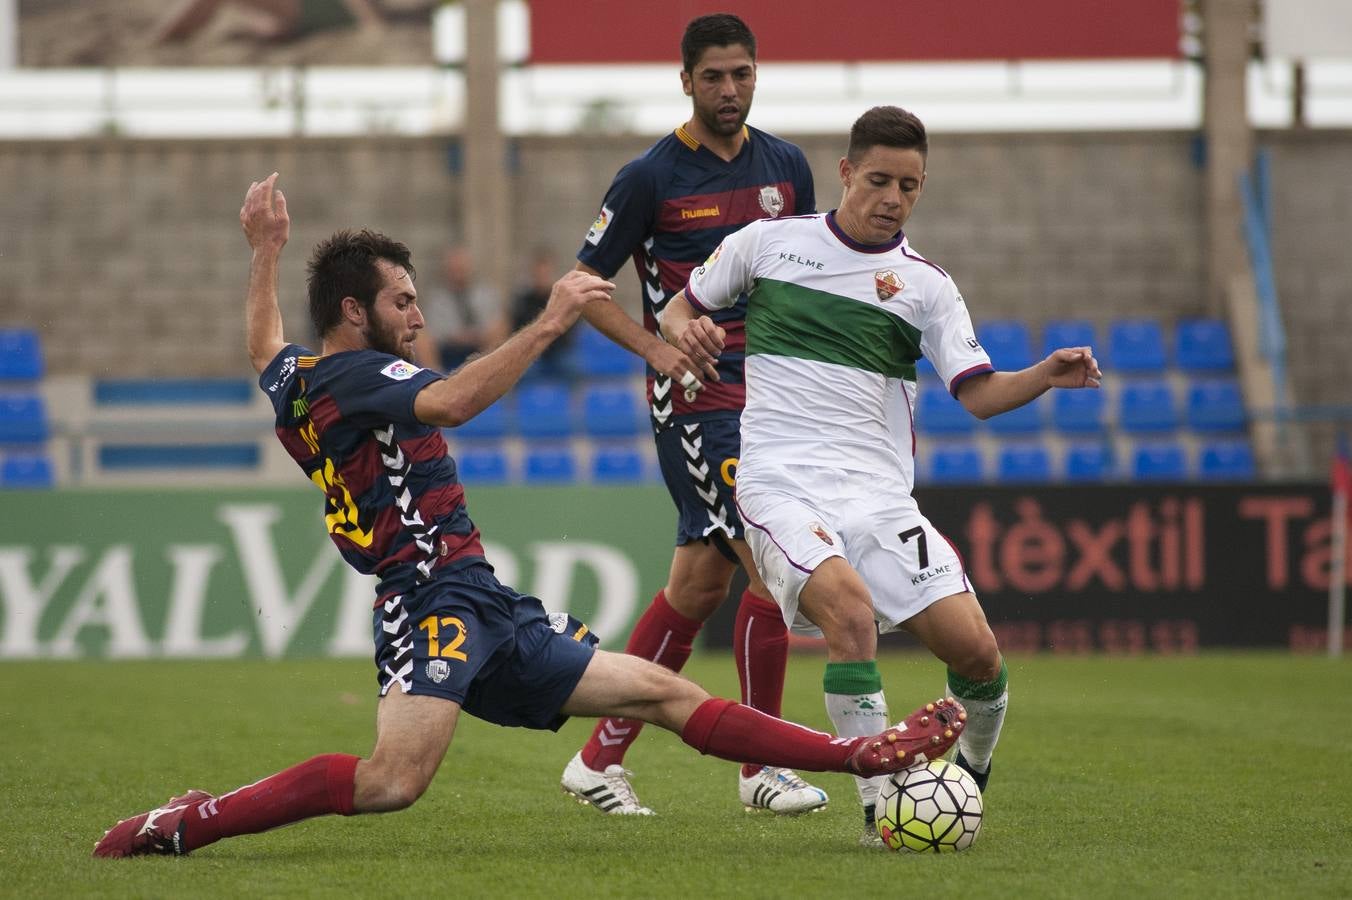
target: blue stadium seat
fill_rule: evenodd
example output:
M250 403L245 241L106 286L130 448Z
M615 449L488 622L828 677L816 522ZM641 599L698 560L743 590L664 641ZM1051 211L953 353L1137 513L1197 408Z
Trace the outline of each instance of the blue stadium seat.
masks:
M584 377L609 377L638 375L645 371L644 360L620 346L589 325L580 322L572 351L574 359L573 369Z
M1153 320L1120 320L1110 324L1105 365L1119 372L1161 372L1166 366L1165 344L1160 324Z
M44 373L44 369L39 336L35 330L27 328L2 328L0 332L0 381L35 381L41 379Z
M481 445L468 445L455 454L458 478L464 483L471 484L501 484L507 482L510 476L509 458L504 448L496 444L490 443Z
M99 468L110 470L186 469L217 469L256 468L260 465L261 454L257 443L209 443L205 444L103 444L98 449Z
M567 386L557 382L542 382L521 385L515 392L517 431L524 436L536 438L562 438L572 435L574 425L570 391Z
M94 402L99 405L183 405L222 404L247 405L252 402L256 388L249 379L205 378L179 378L175 379L103 379L95 381L93 386Z
M11 394L0 394L0 444L36 444L45 442L50 434L44 399L38 393L15 393Z
M963 443L939 444L933 447L930 454L930 477L932 482L948 484L981 482L984 478L984 461L979 447L974 443L962 442Z
M25 453L9 455L0 464L0 488L9 489L44 489L54 487L55 481L51 459L45 454Z
M1022 370L1033 363L1031 335L1026 324L1015 320L990 320L977 326L976 335L997 370Z
M1111 446L1104 441L1073 443L1067 447L1064 462L1064 478L1070 482L1099 482L1111 479L1115 473L1115 460Z
M1017 442L1007 444L1001 448L998 455L997 473L999 481L1009 483L1037 483L1049 481L1051 477L1051 459L1047 448L1040 443Z
M1132 459L1132 474L1135 479L1146 481L1184 481L1187 476L1187 461L1185 447L1178 441L1151 441L1139 443L1134 449Z
M1045 357L1055 350L1063 347L1084 346L1096 347L1096 333L1094 325L1089 320L1050 320L1045 323L1043 331L1042 356ZM1100 349L1096 348L1096 354Z
M1256 476L1256 465L1251 446L1247 440L1213 440L1203 445L1200 451L1198 473L1199 477L1206 480L1249 481Z
M1243 430L1247 421L1242 394L1238 381L1231 379L1205 379L1196 381L1188 388L1186 414L1188 425L1197 431L1208 432L1231 432Z
M595 384L587 387L583 393L582 406L583 423L586 434L596 437L626 437L637 436L643 432L644 419L640 397L634 388L626 384Z
M525 455L523 468L525 482L529 484L565 484L574 482L577 478L577 465L571 448L565 445L559 446L549 445L528 448Z
M1068 434L1091 434L1102 433L1104 426L1104 398L1101 390L1083 389L1079 390L1057 390L1053 392L1052 403L1052 421L1059 431Z
M1043 427L1042 412L1044 406L1043 399L1039 398L1023 406L994 416L985 421L992 432L1001 435L1023 435L1040 433Z
M1155 433L1171 431L1178 427L1179 421L1172 388L1168 382L1162 379L1150 379L1141 381L1130 381L1123 385L1119 399L1119 413L1118 422L1123 431L1130 433Z
M633 444L617 444L597 447L591 459L591 474L593 482L602 483L631 483L643 481L645 477L643 453Z
M507 436L511 430L512 394L501 398L470 420L453 428L443 429L447 436L459 439L498 439Z
M920 386L917 403L916 424L923 433L938 434L970 434L975 431L977 421L956 399L952 397L940 382L927 382Z
M1226 322L1218 319L1201 318L1180 320L1176 327L1174 360L1178 367L1189 372L1229 372L1234 370L1235 362L1230 330Z

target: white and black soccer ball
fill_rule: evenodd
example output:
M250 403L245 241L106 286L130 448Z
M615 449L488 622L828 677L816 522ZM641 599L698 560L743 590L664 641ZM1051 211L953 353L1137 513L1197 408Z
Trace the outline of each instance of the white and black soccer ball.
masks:
M983 815L982 794L970 774L954 764L941 759L891 775L881 788L875 807L876 824L884 845L893 850L919 852L952 852L966 849L974 843L981 830Z

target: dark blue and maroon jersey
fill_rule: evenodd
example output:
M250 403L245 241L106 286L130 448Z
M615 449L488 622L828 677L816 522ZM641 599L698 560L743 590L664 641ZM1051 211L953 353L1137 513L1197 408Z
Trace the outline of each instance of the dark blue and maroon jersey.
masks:
M684 288L692 270L707 258L725 237L753 220L816 212L812 173L799 147L754 128L745 128L747 139L737 157L727 162L691 138L682 126L619 170L578 255L578 260L609 278L632 258L644 292L644 327L657 334L657 317L671 297ZM660 429L674 416L721 411L740 411L745 403L744 369L746 296L734 305L711 316L727 331L725 349L718 362L720 382L706 382L704 390L692 395L672 388L670 379L648 369L648 390L654 421Z
M260 376L259 384L274 405L277 436L311 481L324 492L326 529L345 560L359 572L380 576L379 596L404 591L416 584L484 560L478 531L466 513L463 489L439 428L419 422L412 411L417 392L444 376L391 355L371 350L346 351L319 358L304 346L285 346Z

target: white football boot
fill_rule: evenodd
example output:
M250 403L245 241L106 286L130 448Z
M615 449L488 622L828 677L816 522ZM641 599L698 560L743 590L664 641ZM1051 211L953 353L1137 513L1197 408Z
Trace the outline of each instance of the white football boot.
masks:
M829 798L824 791L804 781L792 769L764 766L750 778L744 777L739 768L739 798L748 811L765 809L778 814L790 815L819 810L825 807Z
M628 779L633 774L617 764L608 765L603 772L594 771L583 762L580 750L570 761L563 772L561 783L563 790L576 798L579 802L593 806L606 814L652 816L654 812L640 803Z

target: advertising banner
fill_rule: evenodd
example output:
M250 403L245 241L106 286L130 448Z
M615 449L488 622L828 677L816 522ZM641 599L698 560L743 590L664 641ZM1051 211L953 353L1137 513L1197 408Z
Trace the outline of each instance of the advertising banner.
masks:
M1150 486L927 489L918 492L921 508L963 554L966 573L1006 651L1187 653L1203 647L1323 648L1330 557L1329 497L1325 485ZM0 658L365 656L371 653L372 581L346 569L324 533L320 497L311 490L66 491L0 493ZM478 489L470 492L470 508L501 581L587 621L609 649L622 649L632 623L667 578L674 528L670 502L662 486ZM727 604L704 630L708 645L729 645L733 604Z

